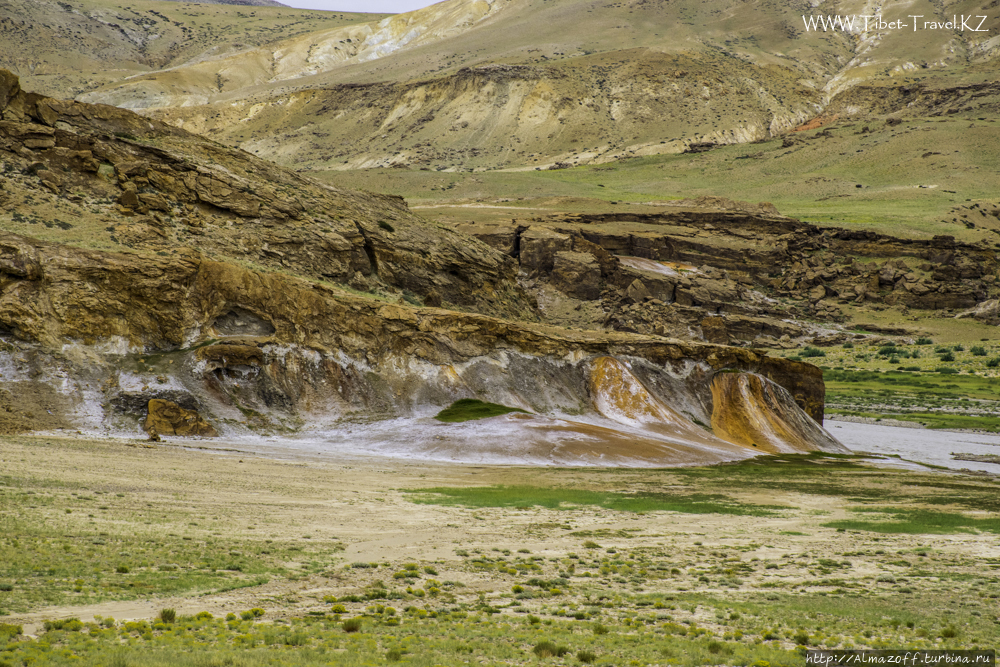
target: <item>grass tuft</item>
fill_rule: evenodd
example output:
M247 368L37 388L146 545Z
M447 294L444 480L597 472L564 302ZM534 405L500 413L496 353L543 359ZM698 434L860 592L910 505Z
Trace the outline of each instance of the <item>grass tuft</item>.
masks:
M475 399L460 399L438 413L435 418L441 422L455 423L494 417L514 412L527 413L522 409L485 402Z

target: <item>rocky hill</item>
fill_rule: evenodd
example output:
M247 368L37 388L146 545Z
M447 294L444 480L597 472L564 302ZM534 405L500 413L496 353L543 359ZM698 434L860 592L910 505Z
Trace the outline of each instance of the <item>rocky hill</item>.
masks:
M428 417L457 398L477 398L521 407L531 414L504 417L497 428L530 447L538 460L561 463L615 462L636 465L733 460L764 451L840 450L840 445L821 429L824 389L817 368L743 349L641 333L554 327L534 305L538 292L517 276L531 254L544 266L547 252L521 233L516 257L464 232L428 222L410 213L399 199L326 187L246 154L114 107L60 101L22 91L15 76L0 71L0 192L5 212L0 218L0 327L3 339L4 428L63 427L203 435L339 428L338 423L378 420L387 438L425 430ZM413 449L431 456L461 456L464 447L497 445L459 427L413 438ZM605 250L582 239L553 258L614 263Z
M809 27L814 17L858 14L849 2L804 5L581 0L448 0L417 11L386 17L205 5L180 12L176 3L139 2L124 6L108 0L89 0L70 12L57 2L11 0L11 19L0 23L0 63L25 76L39 90L133 109L299 169L341 170L393 165L440 170L510 169L593 163L633 156L679 153L694 145L753 142L813 123L920 110L904 98L915 93L940 107L981 108L995 103L995 94L969 100L962 87L989 82L999 48L990 37L1000 21L982 2L963 7L963 13L987 16L979 31L923 29L918 31L820 30ZM886 20L906 20L916 9L892 2L879 10ZM951 18L947 8L928 5L920 10L928 23Z

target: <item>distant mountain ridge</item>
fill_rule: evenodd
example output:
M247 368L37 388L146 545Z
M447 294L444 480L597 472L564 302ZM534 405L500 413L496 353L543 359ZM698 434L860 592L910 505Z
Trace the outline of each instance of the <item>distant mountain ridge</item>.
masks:
M232 5L255 6L268 6L285 7L289 6L272 0L164 0L175 2L193 2L201 4L219 4Z

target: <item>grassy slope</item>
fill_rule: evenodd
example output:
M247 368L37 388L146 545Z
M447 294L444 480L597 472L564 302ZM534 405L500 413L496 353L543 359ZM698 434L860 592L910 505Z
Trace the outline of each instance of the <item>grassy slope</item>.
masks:
M612 163L551 171L484 172L468 174L389 169L342 172L312 172L323 180L344 187L358 187L405 196L415 206L433 206L423 214L455 220L495 220L556 211L620 211L609 202L637 204L705 195L774 203L782 213L820 224L863 228L903 237L926 238L943 233L970 242L1000 240L991 230L1000 228L996 218L976 218L977 230L953 221L952 208L976 201L996 202L1000 183L1000 125L993 119L958 117L918 119L893 127L881 123L841 123L830 128L832 138L817 137L819 130L797 133L793 147L783 148L781 139L747 145L726 146L705 153L640 157ZM510 208L475 208L476 203ZM859 133L867 124L872 132Z

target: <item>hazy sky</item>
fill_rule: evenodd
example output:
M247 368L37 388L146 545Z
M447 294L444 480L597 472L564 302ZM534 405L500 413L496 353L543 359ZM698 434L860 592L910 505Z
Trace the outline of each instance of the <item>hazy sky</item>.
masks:
M284 4L292 7L336 11L368 12L377 13L400 13L428 6L442 0L278 0Z

